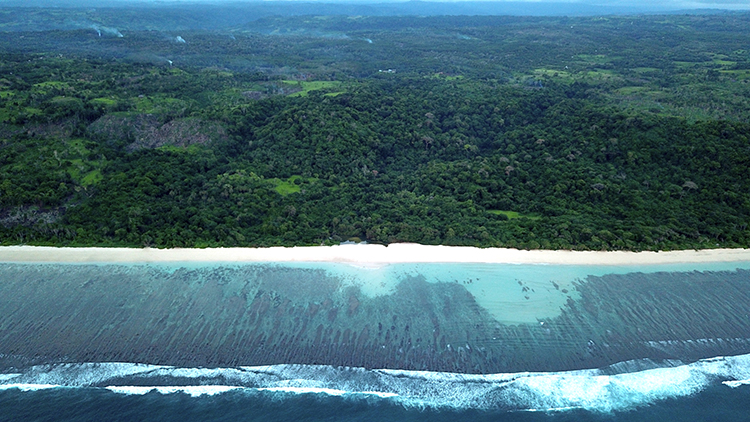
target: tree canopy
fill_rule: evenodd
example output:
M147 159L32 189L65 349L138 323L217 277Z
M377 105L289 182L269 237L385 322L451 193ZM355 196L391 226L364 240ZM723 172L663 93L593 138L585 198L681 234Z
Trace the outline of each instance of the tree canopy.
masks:
M748 246L750 213L750 52L750 15L732 15L583 18L528 18L472 17L269 18L233 29L231 37L217 31L182 31L182 43L151 31L133 31L121 36L81 29L27 32L1 32L0 37L0 238L3 244L187 247L331 244L347 240L556 249L651 250ZM291 35L265 35L269 28Z

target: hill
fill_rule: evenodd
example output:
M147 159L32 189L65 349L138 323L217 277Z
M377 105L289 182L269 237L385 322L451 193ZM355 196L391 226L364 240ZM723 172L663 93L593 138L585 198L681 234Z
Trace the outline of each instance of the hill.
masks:
M532 248L651 250L749 246L750 180L746 170L750 164L750 54L747 49L750 14L714 15L571 17L268 17L223 30L126 30L109 26L0 33L0 238L4 244L188 247L329 244L347 240Z

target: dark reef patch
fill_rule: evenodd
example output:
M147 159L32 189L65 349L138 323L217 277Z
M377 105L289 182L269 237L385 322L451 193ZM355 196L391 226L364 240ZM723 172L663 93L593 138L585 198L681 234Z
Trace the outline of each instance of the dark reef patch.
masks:
M207 367L293 363L480 373L561 370L596 367L639 358L692 360L724 354L750 353L750 271L667 273L591 276L577 286L581 299L568 301L560 316L532 324L506 325L498 323L459 283L428 283L423 277L405 277L393 294L371 298L322 270L263 264L175 269L156 265L96 265L0 264L0 366L7 367L56 362L93 362L120 361Z

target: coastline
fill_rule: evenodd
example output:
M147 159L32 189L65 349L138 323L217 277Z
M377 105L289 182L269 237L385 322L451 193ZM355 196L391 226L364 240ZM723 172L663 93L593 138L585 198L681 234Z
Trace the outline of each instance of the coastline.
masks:
M348 245L328 247L248 249L137 249L13 247L0 248L3 275L0 305L6 329L0 333L0 369L67 362L131 362L188 367L225 367L294 364L468 373L505 373L588 369L642 359L695 361L703 358L750 353L750 323L743 310L750 306L748 250L719 250L658 253L524 251L409 245ZM736 263L742 268L727 271L661 270L664 266L618 274L617 265L680 263ZM333 271L310 265L222 265L234 262L283 262L344 263ZM398 264L380 271L359 271L344 267L385 265L389 263L458 263L462 265L416 265L405 272ZM178 265L62 265L79 263L98 264L174 262ZM527 265L475 265L489 262ZM184 265L190 262L204 262L210 265Z
M107 248L93 247L71 248L31 246L10 246L0 247L0 262L58 262L83 263L88 262L137 263L160 262L335 262L367 266L397 263L466 263L521 264L590 265L647 265L689 263L733 262L750 261L750 249L712 249L651 252L539 250L523 250L503 248L484 248L400 243L387 246L370 244L323 246L249 248L166 249L138 248Z

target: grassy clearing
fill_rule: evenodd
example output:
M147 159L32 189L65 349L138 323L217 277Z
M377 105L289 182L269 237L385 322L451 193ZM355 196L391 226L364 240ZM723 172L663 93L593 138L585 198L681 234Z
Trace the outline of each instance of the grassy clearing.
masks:
M740 70L720 70L720 73L733 76L734 77L738 79L750 79L750 69L744 69Z
M91 142L84 139L76 138L69 140L66 144L66 150L64 155L69 163L66 170L73 180L83 187L88 187L99 183L103 178L101 171L103 163L99 161L89 161L87 157L90 152L86 145Z
M289 97L302 97L307 96L310 91L336 88L340 87L341 83L340 81L305 81L284 80L282 83L289 86L294 86L300 89L300 91L295 92L289 95ZM344 92L336 92L337 95Z
M673 61L673 63L676 67L681 68L691 68L699 65L701 63L693 62L677 61Z
M188 73L176 67L171 67L169 71L170 74L178 76L183 76L188 75Z
M658 72L661 70L656 68L650 67L635 67L637 68L632 68L632 71L643 74L644 73L649 73Z
M134 102L136 112L147 114L158 114L167 113L171 111L177 111L186 109L189 105L188 102L176 98L168 97L148 96L150 97L140 97L132 98L133 104Z
M733 61L718 59L713 59L713 63L723 66L727 66L727 67L736 65L737 62Z
M117 105L118 104L117 100L109 98L105 98L103 97L101 98L95 98L91 100L90 101L91 104L104 106L108 107L112 107Z
M642 93L649 90L649 88L640 86L630 86L626 87L622 87L614 91L618 94L623 95L632 95L638 93Z
M234 106L247 103L250 98L253 98L253 93L257 93L261 97L265 96L266 87L256 84L249 84L239 88L230 88L216 92L208 92L207 95L209 102L213 104L225 106Z
M89 150L85 145L90 142L84 139L78 138L74 138L67 141L68 147L72 150L79 156L84 156L88 154Z
M101 172L98 168L87 173L82 177L81 181L81 185L86 187L97 184L99 182L103 179Z
M303 185L315 182L318 179L314 178L307 178L297 175L295 175L285 180L277 179L279 178L268 179L268 181L272 183L275 191L283 196L286 196L291 194L300 192Z
M48 81L46 82L38 83L33 85L32 91L41 94L47 94L51 91L56 90L70 90L72 89L69 84L65 82L55 81Z
M286 196L291 194L300 192L301 189L300 186L296 185L292 182L288 181L284 181L279 179L269 179L274 185L274 190L283 196Z
M68 159L70 165L66 167L66 172L70 175L73 180L80 183L87 172L89 166L85 163L83 159L77 158L72 159Z
M522 214L514 211L492 210L487 210L488 213L495 215L504 215L509 219L513 219L526 218L532 220L537 220L541 218L541 217L528 214Z
M575 81L585 81L589 83L609 81L620 79L621 76L609 70L585 70L573 73L569 71L554 69L539 68L533 70L532 75L537 78L545 78L554 79L561 82L568 83L572 83Z
M464 75L448 75L440 73L436 73L432 76L435 78L442 79L448 81L455 81L464 79Z

